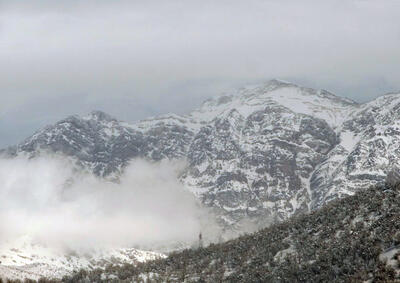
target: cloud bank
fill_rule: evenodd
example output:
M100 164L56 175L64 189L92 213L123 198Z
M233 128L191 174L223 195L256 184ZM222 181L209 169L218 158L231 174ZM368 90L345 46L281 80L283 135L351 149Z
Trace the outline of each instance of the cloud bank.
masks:
M176 176L180 169L179 164L168 162L153 164L139 160L133 162L122 176L119 184L107 182L88 175L74 175L72 166L65 160L58 158L42 158L31 160L19 158L11 160L0 160L0 240L5 241L27 235L35 241L50 248L61 250L89 250L99 248L116 248L137 246L142 247L166 246L172 243L193 243L197 238L200 231L209 236L215 236L216 228L207 211L201 208L192 194L186 191L178 182Z
M14 1L1 0L0 5L0 127L1 145L12 144L24 138L40 127L71 114L83 114L98 108L124 120L131 121L166 112L185 112L197 106L205 99L231 87L275 77L305 84L312 87L324 88L362 102L380 94L400 88L399 68L400 64L400 2L396 0L376 1L362 0L340 1L333 0L321 1L263 1L259 0L239 1L129 1L125 0L107 1Z

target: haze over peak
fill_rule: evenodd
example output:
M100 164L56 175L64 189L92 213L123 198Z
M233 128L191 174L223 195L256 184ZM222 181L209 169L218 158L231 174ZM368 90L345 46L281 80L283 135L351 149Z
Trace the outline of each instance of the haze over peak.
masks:
M110 122L112 121L116 121L116 119L110 115L104 112L105 111L97 110L93 110L88 114L82 117L83 119L88 120L94 120L101 121L101 120Z

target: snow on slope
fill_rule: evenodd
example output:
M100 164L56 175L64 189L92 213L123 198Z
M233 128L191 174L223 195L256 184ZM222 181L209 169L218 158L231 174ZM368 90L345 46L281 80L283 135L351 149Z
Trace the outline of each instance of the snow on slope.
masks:
M263 109L267 106L274 105L280 105L289 109L294 112L313 116L325 120L333 129L339 126L358 108L358 104L353 101L343 98L338 97L324 90L316 90L308 88L300 87L294 84L278 80L271 80L264 84L254 85L242 88L232 95L220 97L206 101L200 109L194 111L189 115L199 120L210 121L216 117L233 109L237 110L243 117L247 118L250 114Z
M109 249L95 250L81 254L73 251L67 252L53 250L34 242L30 236L23 236L12 241L4 242L0 244L0 277L11 279L25 279L25 278L37 280L41 277L54 278L60 278L82 268L88 269L103 268L109 263L118 264L141 262L158 258L165 257L163 254L154 252L137 250L133 248L121 249Z
M387 94L367 103L360 105L356 111L344 121L341 127L340 138L340 142L329 154L328 158L322 163L318 167L313 177L311 185L316 193L314 199L314 207L318 207L327 201L346 195L352 194L360 188L368 187L374 185L384 182L387 174L392 170L398 170L400 166L400 94Z

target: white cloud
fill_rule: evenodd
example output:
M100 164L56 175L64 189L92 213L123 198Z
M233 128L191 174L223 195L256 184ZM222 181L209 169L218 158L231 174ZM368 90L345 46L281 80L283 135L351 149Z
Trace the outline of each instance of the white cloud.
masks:
M119 184L107 182L88 175L72 175L73 167L63 159L55 158L42 158L31 160L20 159L0 160L0 239L4 241L28 235L35 241L43 244L52 249L82 250L96 248L113 248L139 246L148 248L175 243L190 243L196 240L200 231L211 237L215 237L218 231L214 222L205 209L200 207L194 196L183 188L176 177L181 167L178 163L165 162L154 164L139 160L134 161L126 170Z
M99 108L130 121L152 115L167 112L185 112L196 106L205 98L219 92L223 87L276 77L289 80L310 82L311 86L324 87L357 100L365 100L386 91L400 88L399 70L400 60L400 36L399 1L335 1L172 1L0 1L0 75L1 95L0 118L8 122L0 125L0 136L15 136L1 143L6 144L17 139L16 127L25 134L34 127L51 122L62 115L85 112ZM33 118L39 121L28 124Z

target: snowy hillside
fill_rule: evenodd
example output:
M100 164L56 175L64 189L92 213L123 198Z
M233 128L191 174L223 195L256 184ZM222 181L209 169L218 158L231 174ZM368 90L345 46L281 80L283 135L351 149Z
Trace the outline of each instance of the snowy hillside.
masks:
M400 217L400 186L385 186L366 189L351 196L330 202L322 208L312 212L294 217L288 220L226 242L207 246L203 248L186 250L172 254L167 258L132 266L117 267L108 271L99 270L90 272L85 276L77 275L69 279L73 282L86 282L107 275L119 280L140 282L140 278L149 278L157 282L310 282L399 282L400 278Z
M34 242L32 238L28 236L24 236L12 241L2 242L0 246L0 278L17 279L23 279L27 278L37 280L42 277L53 278L61 278L66 275L70 275L73 271L77 271L83 268L89 270L97 268L104 268L110 264L122 265L126 263L132 264L165 257L163 254L153 252L141 251L133 248L127 249L111 249L95 250L90 253L80 254L76 252L72 251L68 253L52 250L44 246Z

